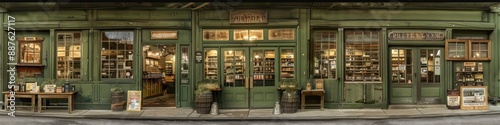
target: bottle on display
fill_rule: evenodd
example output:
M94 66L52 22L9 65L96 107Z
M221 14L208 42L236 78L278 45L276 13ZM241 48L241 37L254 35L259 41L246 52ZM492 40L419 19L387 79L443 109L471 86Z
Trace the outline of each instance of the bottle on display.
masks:
M70 84L68 80L66 80L66 81L63 88L63 92L68 92L72 89L71 88Z

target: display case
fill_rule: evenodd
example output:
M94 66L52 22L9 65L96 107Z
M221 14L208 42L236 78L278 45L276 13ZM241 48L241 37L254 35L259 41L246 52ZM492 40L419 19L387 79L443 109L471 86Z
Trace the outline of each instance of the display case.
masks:
M281 58L280 64L281 70L281 79L294 79L295 77L295 67L294 50L292 49L281 49L281 54L280 58Z
M204 73L205 79L218 79L218 61L217 50L205 50L205 59L204 63L205 63L204 69Z
M42 63L42 49L43 51L42 44L44 38L40 37L21 37L23 38L18 38L19 44L18 43L19 57L17 66L18 70L18 74L19 76L30 77L35 77L38 75L42 75L43 66Z
M346 31L345 56L345 81L348 82L361 82L361 81L365 82L370 81L379 83L382 80L380 72L380 48L379 43L380 41L379 36L379 32L375 31Z
M454 78L455 83L453 87L455 89L459 89L460 86L483 86L484 84L484 71L483 62L456 62L454 66L455 68L455 74Z
M446 60L467 60L468 58L468 53L467 51L468 47L467 40L449 39L447 40L446 41L445 47L446 51Z
M490 40L469 40L469 49L470 51L468 55L469 55L469 60L491 60L491 51Z

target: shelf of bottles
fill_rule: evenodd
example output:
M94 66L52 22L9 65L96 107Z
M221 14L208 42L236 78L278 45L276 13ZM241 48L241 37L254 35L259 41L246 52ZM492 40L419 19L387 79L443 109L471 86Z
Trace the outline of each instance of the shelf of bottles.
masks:
M218 79L218 69L217 58L218 60L217 54L217 50L205 50L205 61L204 59L205 65L204 69L205 71L205 78L208 79Z
M455 63L455 82L454 89L459 89L459 86L483 86L484 84L484 80L483 73L484 71L482 62L459 62Z
M240 87L244 86L245 82L245 76L244 71L245 73L245 66L244 68L245 60L244 51L240 50L225 50L224 53L224 79L224 83L225 87Z
M281 66L280 64L281 70L281 79L294 79L295 77L295 69L294 50L292 49L281 49Z
M377 83L381 81L380 68L380 56L379 51L380 53L379 47L380 49L379 43L380 41L379 36L379 32L375 31L347 31L346 34L346 40L345 47L346 51L345 54L345 81L348 82L369 82L367 81L377 82Z
M254 50L253 53L254 58L253 63L253 85L256 86L274 86L275 82L275 51L273 50Z

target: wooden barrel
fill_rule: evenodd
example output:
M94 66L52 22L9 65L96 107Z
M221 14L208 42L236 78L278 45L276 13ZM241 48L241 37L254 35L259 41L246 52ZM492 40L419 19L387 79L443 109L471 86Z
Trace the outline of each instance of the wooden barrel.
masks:
M283 109L283 113L293 113L297 112L298 106L300 105L298 105L300 101L298 100L300 100L297 92L295 91L290 92L284 91L281 99Z
M211 91L204 91L206 92L202 92L200 96L195 100L196 105L196 109L197 113L202 114L209 114L210 112L212 101L213 103L212 95Z
M120 92L118 93L112 92L111 97L111 107L112 111L122 111L124 107L125 100L124 99L124 92Z

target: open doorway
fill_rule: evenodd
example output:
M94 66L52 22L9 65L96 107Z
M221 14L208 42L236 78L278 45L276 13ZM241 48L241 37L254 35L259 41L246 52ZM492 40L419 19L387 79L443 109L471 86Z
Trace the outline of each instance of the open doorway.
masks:
M175 58L175 45L143 45L143 81L142 85L143 89L143 107L176 107L175 96L175 72L176 67Z

